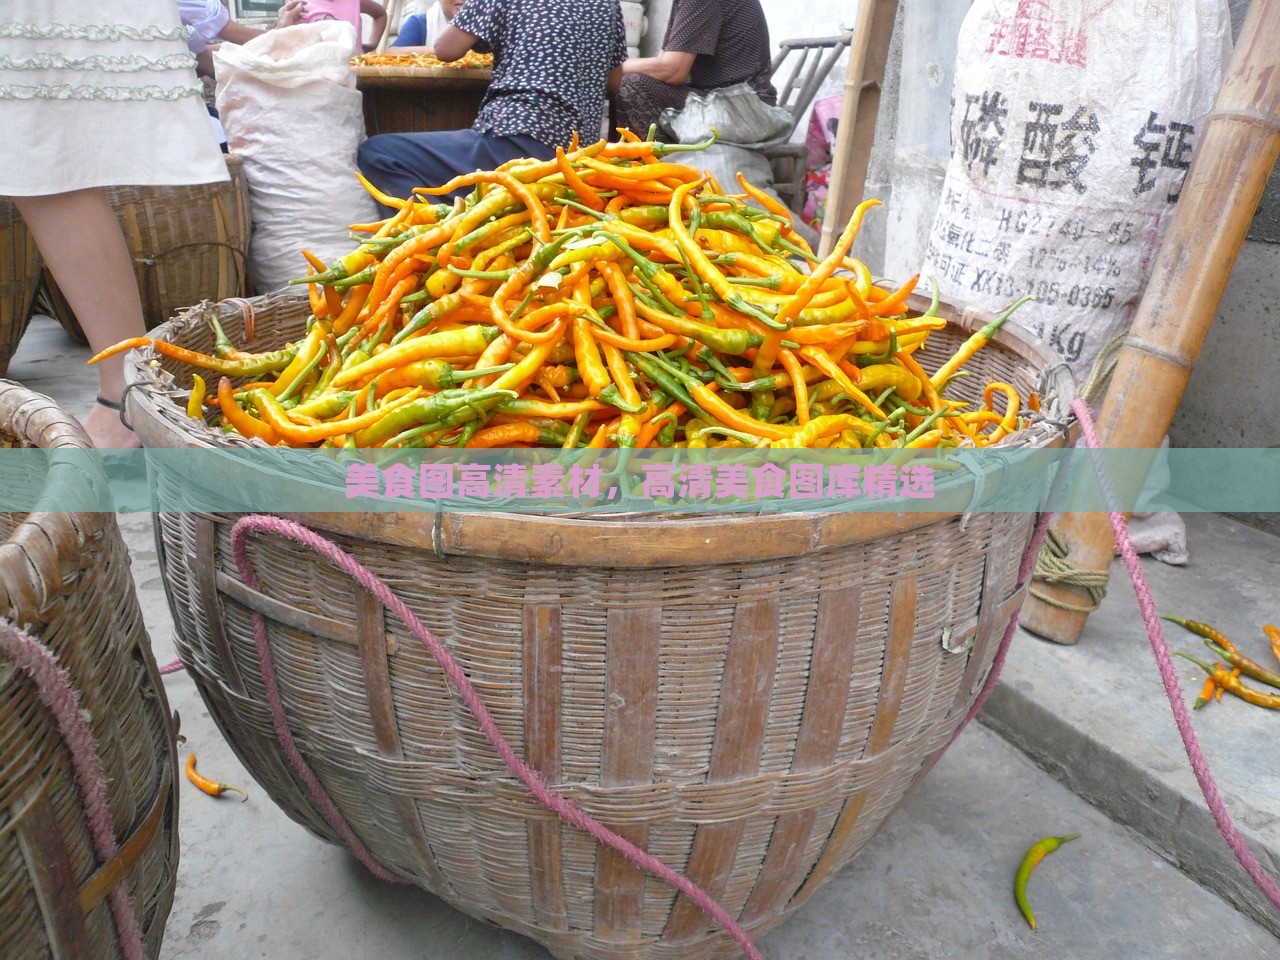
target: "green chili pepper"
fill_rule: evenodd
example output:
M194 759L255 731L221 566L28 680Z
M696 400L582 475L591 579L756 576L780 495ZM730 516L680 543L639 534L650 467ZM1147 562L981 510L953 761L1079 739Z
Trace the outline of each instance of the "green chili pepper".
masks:
M663 323L670 331L707 345L721 353L733 355L741 355L751 348L759 346L764 340L761 336L736 327L724 328L716 327L689 319L679 309L674 313L663 310L660 305L650 300L632 285L632 289L639 300L652 309L665 314Z
M330 419L347 408L356 398L357 394L353 391L341 390L330 392L313 400L298 404L291 409L292 413L311 417L320 420Z
M889 348L884 354L878 355L867 354L859 355L856 359L857 365L862 366L868 366L878 364L882 364L891 362L893 357L898 353L899 349L896 331L891 331L889 337Z
M377 271L377 265L368 267L357 273L345 278L333 281L329 285L339 292L345 292L356 286L373 284Z
M464 301L463 294L458 290L434 301L415 314L406 326L391 339L391 346L395 346L410 336L439 319L445 314L461 306Z
M590 412L580 414L574 419L568 433L566 439L562 442L562 446L567 449L573 449L579 447L585 429L591 418Z
M513 399L518 395L513 391L487 388L474 389L446 389L427 397L423 397L392 410L381 420L360 432L357 439L361 446L373 446L412 427L428 424L440 426L457 426L480 415L504 396Z
M679 379L667 371L670 370L652 355L627 351L624 355L628 361L669 395L682 403L693 416L709 421L713 419L694 401Z
M1069 841L1079 838L1081 834L1074 834L1064 837L1046 837L1032 845L1026 853L1015 875L1014 888L1015 901L1032 929L1036 929L1036 920L1028 901L1026 891L1027 883L1034 868L1050 853Z

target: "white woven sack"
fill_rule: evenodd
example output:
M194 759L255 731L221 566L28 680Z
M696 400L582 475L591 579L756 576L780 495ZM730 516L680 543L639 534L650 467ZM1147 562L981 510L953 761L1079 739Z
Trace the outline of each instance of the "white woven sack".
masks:
M363 104L349 61L356 50L356 34L350 23L323 21L269 31L241 46L225 43L214 53L217 105L227 134L229 150L243 158L253 220L250 248L250 271L257 293L267 293L308 272L301 251L304 247L328 262L350 252L349 224L377 218L376 205L354 178L357 148L364 138Z
M976 0L963 23L959 39L951 121L953 152L922 273L938 277L944 299L998 312L1025 294L1038 298L1019 309L1011 323L1051 344L1083 380L1103 345L1130 324L1206 116L1222 80L1231 49L1230 17L1226 0L1057 0L1053 4L1000 0Z

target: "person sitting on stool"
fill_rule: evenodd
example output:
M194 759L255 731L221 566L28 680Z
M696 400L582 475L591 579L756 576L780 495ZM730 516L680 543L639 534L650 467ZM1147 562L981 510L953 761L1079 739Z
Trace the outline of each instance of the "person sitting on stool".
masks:
M378 135L363 142L358 153L358 168L377 188L394 197L408 197L418 186L438 186L463 173L493 168L519 157L554 159L556 146L569 146L575 133L586 143L600 138L605 95L617 88L625 55L625 32L618 0L469 0L435 44L435 56L446 63L458 59L482 41L495 54L492 79L472 128L466 130ZM471 192L469 187L452 195Z
M776 106L777 94L771 83L770 41L767 22L759 0L674 0L661 53L656 57L628 59L623 65L624 78L613 100L613 126L626 128L644 137L665 108L683 109L689 92L704 92L746 82L764 103Z

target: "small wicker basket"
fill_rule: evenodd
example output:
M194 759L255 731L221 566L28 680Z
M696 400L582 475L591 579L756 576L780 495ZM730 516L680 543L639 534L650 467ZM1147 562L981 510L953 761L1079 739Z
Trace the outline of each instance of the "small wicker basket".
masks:
M1026 513L942 514L797 514L657 518L337 513L291 516L329 537L389 583L465 669L505 736L547 779L582 808L703 886L753 935L760 935L793 913L868 841L959 727L989 671L1000 637L1023 600L1015 578L1036 518ZM738 947L691 903L540 808L501 763L421 645L380 604L340 572L293 543L264 537L249 541L259 585L246 585L230 556L231 514L157 513L157 540L181 654L215 719L246 767L291 817L329 841L338 838L285 762L267 707L251 618L264 616L288 726L303 756L376 861L466 912L537 939L558 957L598 960L706 960L735 956ZM234 442L184 416L189 367L136 361L127 402L134 426L148 447L208 447ZM1050 361L1037 347L1004 333L969 364L975 384L997 377L1030 389ZM297 338L308 310L304 296L255 300L255 351ZM199 351L213 344L201 309L161 327L158 335ZM931 339L934 364L983 320L943 308L953 325ZM223 305L217 312L233 341L244 337L239 308ZM155 474L161 507L189 478ZM1027 443L1049 447L1059 434L1044 424L1018 435Z
M226 160L230 180L222 183L161 187L119 186L105 190L123 232L133 261L147 328L151 329L167 321L179 311L205 300L220 300L244 295L248 274L247 266L251 227L251 213L242 160L237 155L227 155ZM56 318L71 336L80 343L87 343L82 327L48 269L43 270L39 301L43 310Z
M34 240L12 201L5 197L0 197L0 377L4 376L21 339L27 328L41 273L40 259Z
M148 957L157 958L173 898L178 858L176 760L169 712L137 601L126 549L113 513L33 512L25 515L0 514L0 614L41 642L69 675L97 745L118 852L104 863L96 858L67 742L30 678L0 654L0 907L0 956L8 960L44 960L51 957L107 959L125 957L108 904L108 894L123 878L132 897L134 913ZM0 381L0 444L6 447L87 448L91 445L78 424L50 400L7 381Z

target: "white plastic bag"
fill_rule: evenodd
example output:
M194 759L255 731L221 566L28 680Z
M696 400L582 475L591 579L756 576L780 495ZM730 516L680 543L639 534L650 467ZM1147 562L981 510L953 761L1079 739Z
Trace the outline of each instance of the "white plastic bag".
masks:
M713 127L718 131L718 143L750 149L761 149L787 141L794 125L791 113L784 108L765 104L748 84L740 83L704 92L689 92L683 109L665 108L659 118L659 127L670 133L679 143L694 143L707 139Z
M1083 382L1101 348L1130 324L1204 121L1224 75L1231 48L1231 20L1226 0L1057 0L1053 4L1018 0L976 0L960 29L951 121L953 152L922 273L938 277L944 299L998 312L1023 295L1035 296L1010 321L1053 346Z
M250 245L250 270L256 290L262 294L282 287L289 279L305 275L308 267L300 252L304 247L328 262L350 252L349 224L376 219L377 207L355 178L356 152L365 135L362 102L349 61L356 50L356 35L349 23L326 21L273 30L240 46L224 44L214 53L217 106L228 137L229 151L242 156L252 211L253 229Z

